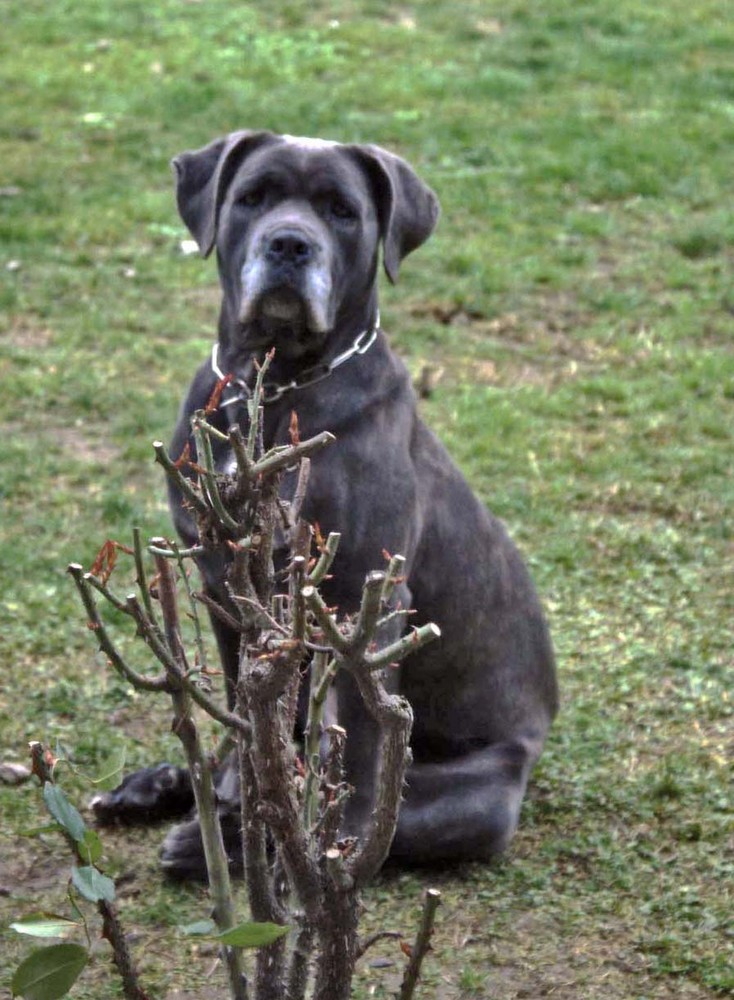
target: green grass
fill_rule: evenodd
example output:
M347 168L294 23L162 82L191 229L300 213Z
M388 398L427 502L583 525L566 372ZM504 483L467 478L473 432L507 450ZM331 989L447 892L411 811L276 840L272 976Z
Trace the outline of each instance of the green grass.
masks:
M411 931L421 886L434 881L444 892L443 913L426 969L425 997L709 998L734 988L731 642L734 480L733 257L734 29L726 0L621 0L612 8L599 0L419 2L403 7L376 0L333 5L293 0L261 9L213 0L203 3L6 0L0 41L0 423L3 433L0 529L0 757L22 760L29 738L65 746L80 766L94 770L111 749L127 743L130 766L177 753L164 706L128 691L97 658L64 568L71 559L88 563L105 537L128 539L134 522L151 535L170 531L160 478L150 460L152 439L168 437L187 381L211 340L217 304L214 268L177 252L184 231L175 213L168 162L175 153L243 125L383 144L407 156L440 194L444 212L437 235L403 267L400 285L383 293L384 324L417 376L425 362L443 369L425 412L481 494L507 522L526 553L550 613L559 659L564 706L531 789L514 849L501 863L441 873L387 873L368 894L367 924ZM175 931L207 910L200 890L162 884L155 865L160 830L107 835L110 871L135 877L122 885L122 908L152 991L211 997L210 956ZM64 907L66 857L54 836L25 837L42 819L39 795L29 786L0 789L2 918ZM376 951L396 966L361 968L357 996L390 996L403 958L386 945ZM112 996L102 944L94 966L73 993L80 1000ZM0 991L29 944L9 931L3 937Z

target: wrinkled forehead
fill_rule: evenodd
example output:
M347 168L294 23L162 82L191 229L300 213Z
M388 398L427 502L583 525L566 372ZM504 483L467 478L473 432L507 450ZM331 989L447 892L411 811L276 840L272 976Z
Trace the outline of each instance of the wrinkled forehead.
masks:
M260 179L277 184L287 190L307 194L312 191L322 191L330 189L344 191L348 190L367 196L369 192L368 182L356 159L345 145L329 140L285 135L255 150L243 163L236 175L235 184L239 185Z

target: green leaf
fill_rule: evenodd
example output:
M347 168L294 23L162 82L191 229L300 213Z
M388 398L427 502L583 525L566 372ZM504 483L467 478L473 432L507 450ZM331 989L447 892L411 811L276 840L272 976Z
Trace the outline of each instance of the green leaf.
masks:
M216 924L210 919L204 919L185 925L180 926L178 930L187 935L206 935L216 933Z
M103 849L101 839L95 830L87 828L82 841L78 843L78 849L81 860L92 866L101 859Z
M75 867L72 870L72 883L79 893L86 899L92 902L103 900L112 903L115 898L115 886L113 880L104 875L91 865L79 868Z
M43 788L43 796L46 806L53 817L74 840L78 842L83 841L86 829L85 823L77 809L70 803L65 794L59 786L46 781Z
M109 756L105 759L100 767L99 773L96 778L91 779L93 784L100 787L103 790L110 790L119 784L126 760L126 748L124 745L119 748L111 752Z
M80 945L68 943L53 945L33 951L21 964L16 971L11 982L12 996L20 996L27 1000L58 1000L66 995L88 962L88 951Z
M10 924L11 929L19 933L37 937L59 937L64 936L75 927L79 926L77 922L64 917L53 914L41 913L30 915Z
M267 922L247 922L221 933L217 937L223 944L233 946L245 948L260 948L272 943L289 932L289 926L283 926Z

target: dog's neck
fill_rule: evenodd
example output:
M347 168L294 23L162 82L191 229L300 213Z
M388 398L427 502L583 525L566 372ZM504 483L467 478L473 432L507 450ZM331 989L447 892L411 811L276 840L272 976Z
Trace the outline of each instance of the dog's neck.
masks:
M277 352L264 348L258 352L236 351L223 347L221 338L213 347L210 364L213 375L219 379L231 376L234 380L225 392L220 405L231 410L230 417L235 418L237 406L250 397L255 382L257 367L264 361L266 354L270 353L268 371L263 384L261 400L264 404L274 403L284 397L328 379L332 372L344 365L355 362L370 350L380 331L380 315L375 302L374 313L362 322L366 324L348 340L348 331L353 324L345 324L327 338L327 349L293 358L277 358Z
M366 306L357 314L337 318L334 329L326 336L323 345L313 351L307 351L295 357L275 349L270 362L267 381L279 385L298 383L321 370L329 371L364 353L373 342L380 324L376 291ZM248 347L246 338L236 324L231 322L224 302L220 315L218 348L216 352L216 368L248 383L252 380L253 361L261 364L269 349L266 345L254 351Z

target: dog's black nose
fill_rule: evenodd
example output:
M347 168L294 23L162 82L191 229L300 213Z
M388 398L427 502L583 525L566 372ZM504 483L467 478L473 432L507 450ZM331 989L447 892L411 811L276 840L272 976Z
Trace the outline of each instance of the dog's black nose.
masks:
M273 264L289 264L295 266L302 266L308 263L313 255L313 246L302 234L295 231L285 230L276 233L271 238L266 250L266 258Z

